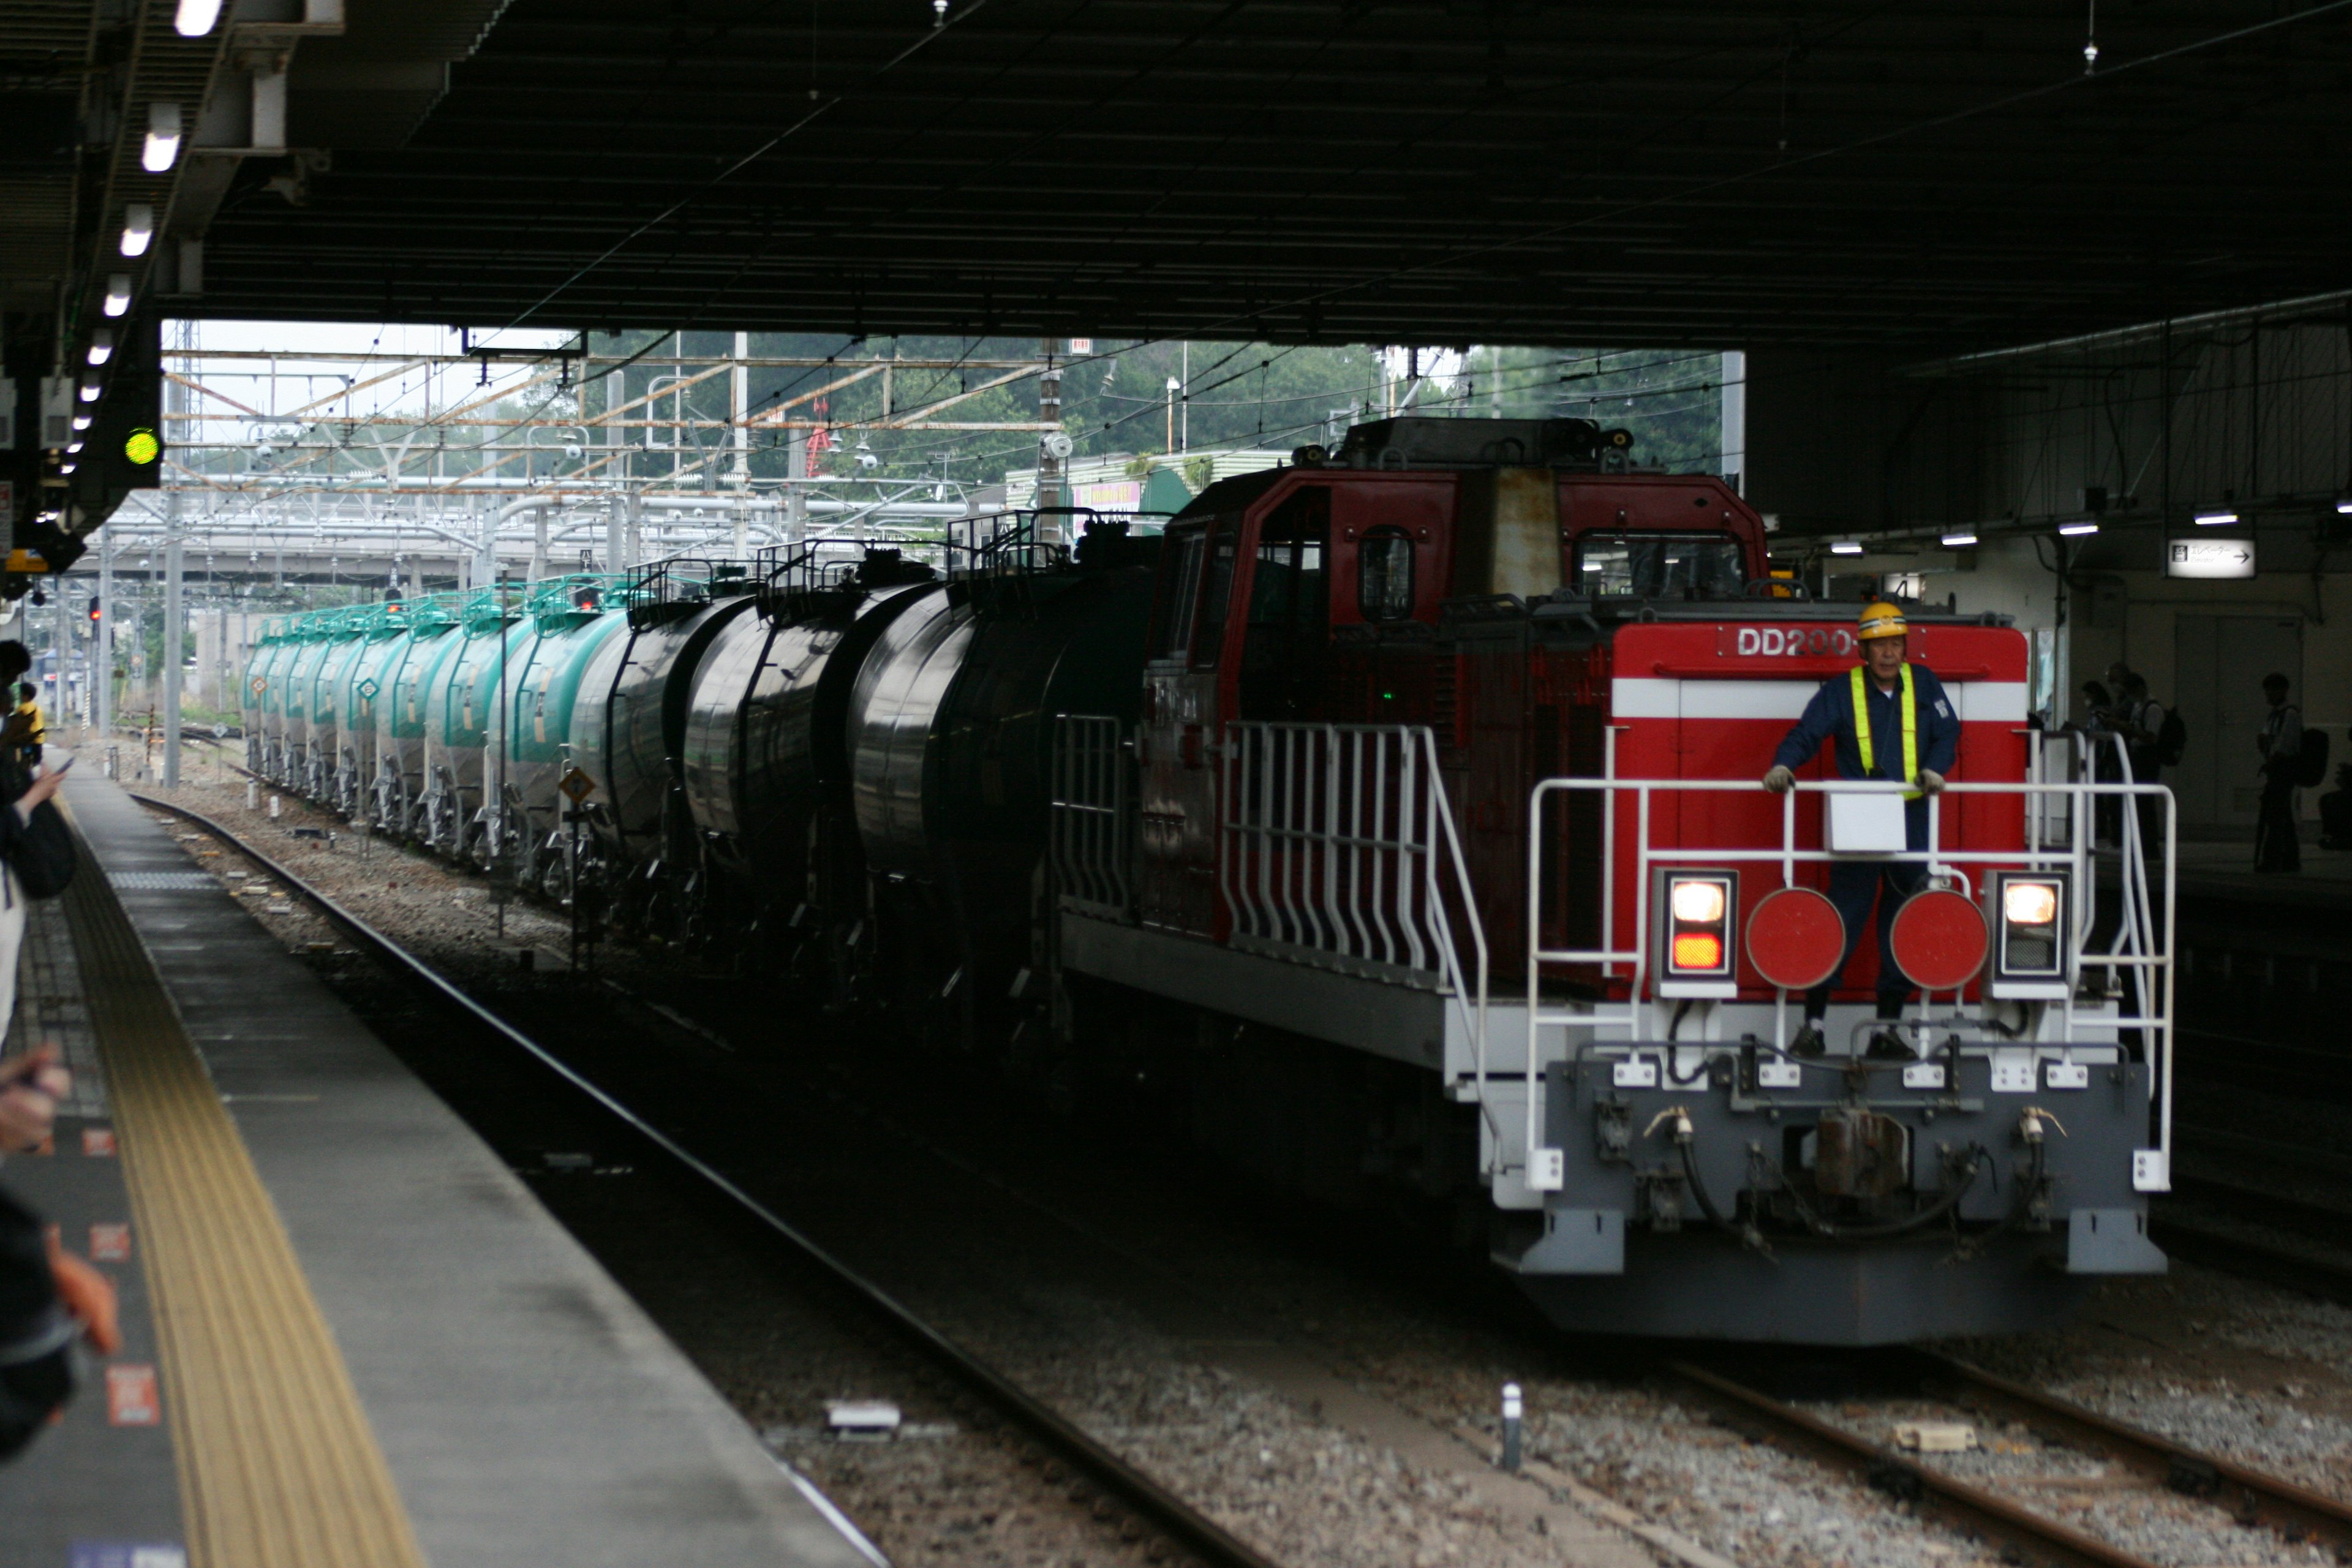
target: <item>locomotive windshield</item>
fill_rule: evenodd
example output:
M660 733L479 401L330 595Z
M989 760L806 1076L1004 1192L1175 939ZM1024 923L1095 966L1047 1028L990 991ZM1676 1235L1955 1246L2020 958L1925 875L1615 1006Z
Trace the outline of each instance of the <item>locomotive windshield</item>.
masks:
M1739 599L1746 592L1740 542L1727 534L1674 534L1645 532L1594 532L1582 535L1577 542L1575 589L1585 595L1665 599Z

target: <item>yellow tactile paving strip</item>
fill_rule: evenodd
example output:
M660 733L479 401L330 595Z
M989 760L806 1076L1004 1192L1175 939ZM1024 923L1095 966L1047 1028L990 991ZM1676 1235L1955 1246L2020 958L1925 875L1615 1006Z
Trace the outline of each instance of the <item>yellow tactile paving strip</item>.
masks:
M267 1190L113 890L84 846L81 870L63 897L111 1099L115 1130L157 1317L165 1410L180 1464L190 1568L425 1568L409 1521L352 1383Z

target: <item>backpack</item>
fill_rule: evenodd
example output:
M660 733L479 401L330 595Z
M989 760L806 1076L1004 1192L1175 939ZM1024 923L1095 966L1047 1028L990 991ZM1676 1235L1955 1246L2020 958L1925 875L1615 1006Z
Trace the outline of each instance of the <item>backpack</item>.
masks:
M2176 709L2166 708L2156 736L2156 756L2159 765L2167 767L2178 766L2184 757L2187 739L2185 723Z
M2327 732L2316 728L2306 728L2303 732L2299 747L2294 758L2294 783L2301 787L2315 786L2326 779L2329 750Z
M54 802L46 800L32 809L27 822L17 834L6 858L6 867L14 872L17 888L32 900L43 900L60 896L74 877L78 858L70 831ZM0 801L16 802L31 784L31 775L20 754L12 747L0 759Z

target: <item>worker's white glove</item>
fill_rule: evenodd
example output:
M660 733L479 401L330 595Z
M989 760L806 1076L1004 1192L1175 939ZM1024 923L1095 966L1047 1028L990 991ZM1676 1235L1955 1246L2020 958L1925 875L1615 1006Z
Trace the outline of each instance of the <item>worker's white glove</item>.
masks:
M1923 769L1917 773L1916 782L1920 789L1927 794L1937 794L1943 789L1946 782L1943 775L1932 770Z
M1761 782L1764 788L1776 795L1785 795L1793 788L1795 778L1791 770L1785 766L1776 764L1764 776Z

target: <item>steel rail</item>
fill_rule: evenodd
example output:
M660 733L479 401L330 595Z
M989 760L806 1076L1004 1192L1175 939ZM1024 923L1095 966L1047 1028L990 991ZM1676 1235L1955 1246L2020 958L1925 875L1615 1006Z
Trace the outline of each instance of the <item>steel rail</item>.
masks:
M1864 1478L1874 1489L1942 1515L1964 1528L1998 1541L2016 1553L2016 1561L2055 1568L2156 1568L2152 1563L2032 1512L2002 1497L1945 1474L1706 1368L1685 1362L1672 1362L1665 1370L1728 1413L1732 1425L1748 1424L1762 1428L1762 1435Z
M126 794L143 806L173 814L213 835L259 866L415 988L529 1056L731 1201L832 1279L932 1362L998 1408L1035 1442L1213 1568L1278 1568L1282 1567L1118 1456L940 1331L727 1176L396 942L224 825L192 808L126 789Z
M2352 1507L2227 1458L2199 1450L2155 1432L2133 1426L2053 1395L1941 1354L1916 1350L1906 1353L1920 1366L1930 1387L1941 1385L1961 1405L2007 1415L2074 1446L2101 1451L2125 1466L2184 1493L2204 1498L2231 1511L2242 1523L2260 1522L2294 1542L2315 1541L2334 1548L2340 1559L2352 1551Z

